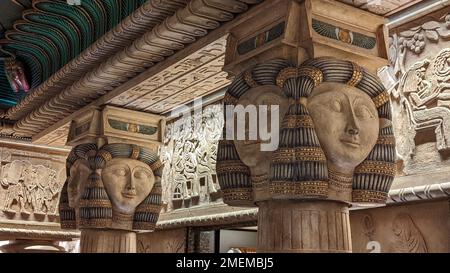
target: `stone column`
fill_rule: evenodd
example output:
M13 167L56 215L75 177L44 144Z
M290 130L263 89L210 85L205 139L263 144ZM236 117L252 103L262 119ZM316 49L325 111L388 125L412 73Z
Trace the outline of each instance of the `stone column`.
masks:
M236 125L238 115L226 116L225 137L219 144L217 163L217 173L224 196L224 202L232 206L258 206L258 252L352 252L349 208L357 206L376 206L384 204L395 173L395 151L388 94L375 75L376 70L387 63L385 19L335 1L321 0L292 1L286 0L266 1L258 7L262 10L256 16L243 21L231 29L226 51L225 70L235 77L224 97L225 107L256 105L278 106L278 111L272 112L275 107L270 107L267 120L271 120L273 130L273 113L278 114L279 128L278 141L271 150L268 145L272 138L266 142L260 137L250 140L250 131L262 124L256 119L248 118L250 124ZM238 138L235 132L245 128L246 137L245 141Z
M67 180L63 188L59 207L62 229L81 229L80 252L85 253L136 253L136 230L153 231L161 209L161 177L162 165L157 154L157 148L161 141L162 131L164 127L164 119L159 116L106 106L100 109L94 109L83 114L72 121L67 144L74 147L67 159Z
M81 229L80 248L80 252L83 253L136 253L136 233L131 231L117 230L110 230L88 229Z
M306 252L325 252L348 253L352 251L352 247L348 205L341 202L319 201L310 201L310 202L286 200L280 200L278 201L266 201L258 204L259 209L258 216L258 252L291 252L295 253Z

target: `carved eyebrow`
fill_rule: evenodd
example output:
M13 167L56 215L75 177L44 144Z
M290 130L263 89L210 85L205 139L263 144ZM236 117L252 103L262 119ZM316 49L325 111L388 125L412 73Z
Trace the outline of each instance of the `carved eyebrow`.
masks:
M355 97L352 103L353 108L355 105L356 107L356 104L360 101L361 101L361 105L362 104L365 106L370 106L370 103L367 103L364 99L360 97ZM372 110L374 109L370 109L368 110ZM372 102L372 100L369 101Z
M108 167L112 167L112 166L116 167L120 167L124 168L129 169L128 165L121 163L113 163L107 166Z

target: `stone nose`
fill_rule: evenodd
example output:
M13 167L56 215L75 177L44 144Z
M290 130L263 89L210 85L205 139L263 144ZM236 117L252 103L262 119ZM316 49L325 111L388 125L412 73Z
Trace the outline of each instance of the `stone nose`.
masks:
M359 134L359 130L355 128L350 128L347 130L348 134L353 135L357 135Z

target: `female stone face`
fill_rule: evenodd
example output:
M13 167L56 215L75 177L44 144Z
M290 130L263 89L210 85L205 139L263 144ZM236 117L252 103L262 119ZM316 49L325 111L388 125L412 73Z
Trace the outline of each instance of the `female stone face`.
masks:
M313 120L317 136L328 161L343 171L351 171L365 159L373 148L376 143L379 131L379 120L377 111L373 102L369 96L355 87L343 84L335 83L324 83L314 89L308 100L307 108Z
M70 176L68 180L68 185L67 189L68 193L68 198L69 206L73 208L78 207L79 201L83 193L89 176L91 172L88 161L84 159L77 159L70 169Z
M128 214L133 214L136 208L149 194L155 182L154 174L148 165L140 161L133 159L116 158L108 162L102 172L102 180L106 191L109 197L114 209L121 213Z
M260 163L270 161L270 151L262 151L261 147L261 143L270 143L271 140L261 140L260 136L258 132L263 120L259 116L259 106L264 105L268 106L267 109L267 131L272 133L272 126L271 121L272 109L270 106L276 105L279 109L278 114L278 124L280 127L283 118L288 108L288 100L281 90L276 86L259 86L261 87L256 87L241 96L236 106L241 105L244 107L250 106L255 106L258 117L252 120L246 113L245 120L245 128L237 128L236 115L235 116L235 133L239 130L245 130L245 140L238 140L235 138L234 143L240 158L244 164L250 167L253 167ZM251 130L257 130L256 131L256 139L250 139L249 134ZM253 129L251 127L253 124Z

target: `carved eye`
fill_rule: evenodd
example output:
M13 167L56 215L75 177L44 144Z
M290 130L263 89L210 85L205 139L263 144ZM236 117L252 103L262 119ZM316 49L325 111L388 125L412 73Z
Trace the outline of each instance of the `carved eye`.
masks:
M342 105L340 101L338 100L335 100L331 101L330 105L332 110L336 112L341 112L342 110Z
M128 173L127 172L124 168L119 168L115 170L114 171L113 173L117 176L124 176Z
M143 170L138 170L134 172L134 177L137 179L148 179L150 175L147 171Z
M372 118L374 117L373 113L371 112L367 106L363 105L360 105L355 108L355 115L358 117L363 119Z

